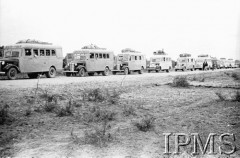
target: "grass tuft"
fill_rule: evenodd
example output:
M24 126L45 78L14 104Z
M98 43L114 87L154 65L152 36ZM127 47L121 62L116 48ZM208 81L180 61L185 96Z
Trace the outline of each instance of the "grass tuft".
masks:
M154 123L155 119L153 116L146 116L143 118L138 122L134 123L135 126L141 131L146 132L151 130L154 129L154 125L155 127Z
M178 76L174 78L173 81L172 86L175 87L189 87L189 82L188 82L186 77L182 76Z

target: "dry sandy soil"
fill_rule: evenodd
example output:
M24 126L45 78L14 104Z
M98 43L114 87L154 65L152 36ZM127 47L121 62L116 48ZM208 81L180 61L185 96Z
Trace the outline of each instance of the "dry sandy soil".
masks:
M128 158L149 157L153 158L162 157L189 157L193 150L193 142L191 141L188 146L180 147L181 155L164 155L165 146L163 133L169 132L174 133L178 132L187 134L194 133L199 133L204 145L210 132L215 133L219 135L223 133L235 133L235 141L231 140L236 147L236 152L231 155L219 155L218 147L220 146L226 151L230 151L232 147L222 144L219 140L217 136L215 140L215 152L218 154L211 157L240 157L240 102L236 101L236 95L240 88L240 69L231 70L227 70L184 72L154 73L139 75L135 74L127 76L122 75L110 76L98 76L81 78L77 77L68 77L60 76L54 79L21 79L14 81L4 80L0 80L0 108L2 109L0 115L0 129L0 157L25 157L29 158L48 157L124 157ZM184 75L191 86L186 87L175 87L172 85L174 78L180 75ZM174 137L170 136L170 152L174 152ZM209 155L201 155L202 154L193 157L210 157ZM239 77L233 77L234 73Z

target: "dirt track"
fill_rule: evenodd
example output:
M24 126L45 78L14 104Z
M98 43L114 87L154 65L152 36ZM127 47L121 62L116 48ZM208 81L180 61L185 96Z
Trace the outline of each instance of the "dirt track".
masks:
M78 83L80 84L88 82L89 83L93 83L112 82L121 83L122 79L126 83L127 81L134 82L140 82L145 83L156 80L159 80L159 77L162 77L163 79L168 76L173 76L182 75L206 73L214 72L227 71L225 68L224 70L204 71L190 71L184 72L180 71L167 73L164 72L160 73L151 72L153 73L145 73L141 75L137 74L137 73L130 75L126 76L121 74L115 75L105 76L101 76L81 77L72 77L58 76L55 78L44 78L40 79L39 84L40 85L47 85L45 86L52 85L61 85L73 83ZM25 78L27 79L9 80L0 80L0 88L8 88L12 89L19 88L31 88L36 87L36 85L38 81L37 79L29 79ZM233 69L229 69L227 70L231 70Z

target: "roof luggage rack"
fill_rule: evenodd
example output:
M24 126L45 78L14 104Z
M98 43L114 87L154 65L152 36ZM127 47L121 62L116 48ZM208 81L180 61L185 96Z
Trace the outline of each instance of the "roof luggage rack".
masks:
M106 48L101 48L94 44L90 44L92 45L83 46L82 49L99 49L106 50Z
M37 40L31 39L27 39L25 40L21 40L16 43L17 44L22 44L26 43L31 44L41 44L52 45L52 43L39 41Z
M182 57L191 57L191 54L185 53L183 53L178 56Z
M167 55L167 53L165 53L163 49L162 50L158 50L154 52L153 51L153 55Z
M140 52L130 48L124 48L126 49L122 49L122 53L142 53Z

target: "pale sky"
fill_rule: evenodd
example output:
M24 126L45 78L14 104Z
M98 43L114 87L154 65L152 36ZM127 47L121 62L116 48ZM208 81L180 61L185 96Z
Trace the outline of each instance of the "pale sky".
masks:
M79 49L85 45L94 44L112 50L117 54L124 48L131 48L145 53L148 57L152 55L153 51L163 49L175 60L180 53L190 53L195 57L199 54L208 54L218 58L223 57L236 59L240 59L240 0L0 0L0 45L4 45L13 44L22 39L33 39L50 42L62 46L64 54L72 52Z

